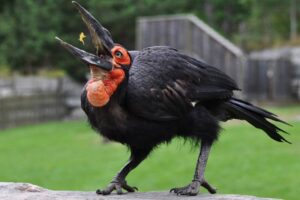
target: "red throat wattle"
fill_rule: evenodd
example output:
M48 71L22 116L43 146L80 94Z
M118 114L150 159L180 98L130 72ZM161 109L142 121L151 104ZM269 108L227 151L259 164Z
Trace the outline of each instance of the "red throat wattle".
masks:
M91 66L91 79L89 80L86 88L87 92L87 98L90 104L94 106L95 107L102 107L106 105L109 102L110 98L114 93L122 81L124 80L125 76L125 72L121 69L114 69L111 71L107 73L103 72L96 67Z

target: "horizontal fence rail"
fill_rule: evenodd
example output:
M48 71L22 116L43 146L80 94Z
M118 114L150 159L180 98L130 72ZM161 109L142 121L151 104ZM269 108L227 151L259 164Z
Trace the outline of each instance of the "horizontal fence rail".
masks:
M8 128L26 124L31 124L62 119L71 117L72 111L80 108L80 96L82 85L77 84L67 77L55 78L49 78L33 76L16 76L9 78L0 78L0 129Z
M39 94L23 96L13 96L2 98L0 98L0 110L1 114L0 119L0 129L26 124L36 123L54 120L58 120L64 118L67 113L67 109L62 96L54 93L55 94Z

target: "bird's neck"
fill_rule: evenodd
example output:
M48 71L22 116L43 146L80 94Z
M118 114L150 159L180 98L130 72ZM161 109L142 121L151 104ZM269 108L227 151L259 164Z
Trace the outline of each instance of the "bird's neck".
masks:
M121 85L125 78L125 72L121 69L115 69L108 73L104 75L96 69L95 68L91 68L91 79L88 81L86 89L87 91L87 98L89 102L89 103L95 107L102 107L106 105L111 99L111 98Z

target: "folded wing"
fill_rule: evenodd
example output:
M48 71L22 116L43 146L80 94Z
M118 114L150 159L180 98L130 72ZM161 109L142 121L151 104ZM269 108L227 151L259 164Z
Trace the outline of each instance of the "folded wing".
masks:
M150 47L140 51L135 57L130 72L128 89L127 94L127 103L130 111L141 117L159 121L174 120L179 118L191 110L198 103L204 103L213 100L224 100L229 99L233 96L233 91L238 89L235 82L228 76L221 71L203 62L182 54L175 49L168 47Z

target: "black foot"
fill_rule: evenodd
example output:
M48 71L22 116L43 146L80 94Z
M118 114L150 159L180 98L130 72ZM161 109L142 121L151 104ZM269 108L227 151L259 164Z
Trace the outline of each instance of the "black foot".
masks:
M204 180L200 181L196 180L193 181L188 185L184 187L178 188L173 188L169 191L172 192L173 192L178 195L183 195L194 196L198 194L200 186L201 186L207 189L211 194L215 194L216 193L216 189L211 186Z
M112 181L106 188L102 190L99 189L95 192L98 194L104 195L108 195L111 194L112 191L116 190L117 194L121 195L122 194L123 194L122 188L126 190L128 192L134 192L138 190L138 188L136 187L132 187L128 185L127 184L125 180L123 181Z

